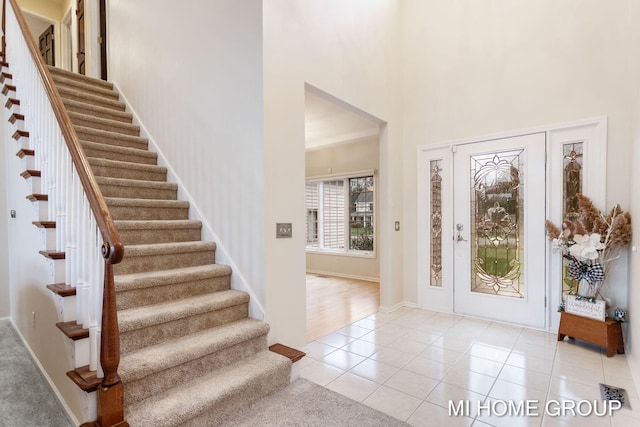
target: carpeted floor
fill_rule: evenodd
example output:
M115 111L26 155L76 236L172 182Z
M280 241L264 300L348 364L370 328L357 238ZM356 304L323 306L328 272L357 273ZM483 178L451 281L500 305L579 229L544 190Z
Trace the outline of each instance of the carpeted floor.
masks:
M343 426L356 427L375 427L380 426L391 427L409 425L401 421L304 379L298 379L287 387L253 404L248 408L227 418L222 425L226 427L284 426L324 427L328 426L337 427Z
M0 385L0 427L60 427L73 426L64 409L31 357L15 330L8 320L0 320Z

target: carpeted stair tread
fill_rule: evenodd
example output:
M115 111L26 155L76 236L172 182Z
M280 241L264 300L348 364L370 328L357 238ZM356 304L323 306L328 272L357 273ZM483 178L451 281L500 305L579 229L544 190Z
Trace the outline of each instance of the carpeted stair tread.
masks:
M76 132L81 140L94 142L116 146L130 147L144 150L148 150L148 139L137 136L127 135L121 133L115 132L83 126L74 125Z
M105 200L109 206L122 206L144 208L189 208L189 202L180 200L164 200L142 199L117 198L105 197Z
M195 281L226 276L230 276L232 271L229 266L221 264L209 264L205 265L168 270L159 270L148 272L115 275L114 278L116 292L128 291L133 289L148 288L173 284L191 281Z
M205 251L216 251L216 243L208 241L197 241L195 242L182 242L159 244L150 244L134 245L124 246L128 257L143 256L164 255L176 253L187 253Z
M267 394L282 388L289 383L289 371L292 363L287 359L270 351L263 351L241 360L232 365L207 374L197 379L170 389L161 394L144 400L127 408L125 416L132 427L141 426L170 427L197 424L189 422L207 412L208 418L199 425L215 425L232 412L247 406Z
M119 121L126 123L132 123L133 117L131 113L112 109L76 100L62 98L63 102L68 112L72 112L84 114L88 114L105 119L109 119Z
M248 303L250 297L244 292L233 290L225 290L161 304L140 307L118 311L118 317L119 329L121 334L154 326L193 316Z
M136 171L155 173L167 173L167 168L163 166L151 165L147 165L139 163L125 162L118 160L101 159L96 157L89 157L89 162L93 168L93 166L102 166L111 168L124 169L128 169Z
M95 176L96 180L99 185L107 185L125 187L138 187L141 189L147 188L150 189L177 190L177 184L164 181L152 181L138 180L122 178L114 178L102 176Z
M200 241L202 238L202 224L200 221L184 219L177 219L157 220L116 220L115 224L119 231L122 240L125 246L135 244L157 244L173 242Z
M133 229L137 230L142 229L156 230L182 228L189 228L200 229L202 226L202 222L197 220L153 220L149 221L145 220L123 220L121 221L115 221L116 228L120 231Z
M56 87L65 87L91 94L114 97L115 99L119 98L113 87L109 88L110 87L95 84L92 82L88 82L78 79L72 79L62 75L52 74Z
M69 111L67 112L73 124L85 127L90 127L118 133L133 136L139 136L140 131L140 127L131 123L127 123L120 121L102 118L93 115Z
M48 65L47 67L52 76L54 80L58 77L62 77L87 84L94 85L113 90L113 84L109 82L77 73L68 71L63 69Z
M120 361L119 374L124 383L130 382L138 379L202 357L206 355L262 335L266 335L269 331L269 325L263 321L247 318L217 327L197 332L177 339L170 342L165 342L132 352L124 356Z
M91 150L115 153L125 156L134 157L146 158L155 163L157 163L157 153L142 149L118 146L96 142L80 140L80 142L85 150Z
M98 94L88 93L84 91L74 89L76 88L57 85L57 89L62 99L72 99L105 107L120 111L125 111L126 105L116 97L111 96L111 94L117 95L117 93L112 91L108 97L102 94Z
M170 185L152 185L149 183L155 183L168 184L164 181L147 181L134 179L118 178L112 178L96 176L98 182L102 193L104 197L109 197L136 198L152 200L177 200L177 189ZM103 180L98 178L106 178Z

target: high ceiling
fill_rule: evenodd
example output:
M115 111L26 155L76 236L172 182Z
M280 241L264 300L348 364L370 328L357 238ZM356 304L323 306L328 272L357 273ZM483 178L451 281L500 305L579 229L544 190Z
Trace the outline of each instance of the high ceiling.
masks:
M329 146L361 141L378 135L379 131L379 124L375 121L328 100L310 91L306 91L305 108L305 149L311 150Z

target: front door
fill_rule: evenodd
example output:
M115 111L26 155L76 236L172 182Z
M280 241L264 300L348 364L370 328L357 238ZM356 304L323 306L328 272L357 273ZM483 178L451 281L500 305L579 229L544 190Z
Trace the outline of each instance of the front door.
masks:
M39 49L41 53L46 64L51 66L55 66L54 40L54 26L52 25L44 31L39 37Z
M533 134L456 146L454 157L454 286L454 311L458 313L535 327L545 328L546 309L545 262L546 239L544 230L545 212L545 133Z
M76 13L77 17L78 41L78 50L77 54L78 64L78 73L82 74L86 74L85 63L85 21L84 0L78 0Z

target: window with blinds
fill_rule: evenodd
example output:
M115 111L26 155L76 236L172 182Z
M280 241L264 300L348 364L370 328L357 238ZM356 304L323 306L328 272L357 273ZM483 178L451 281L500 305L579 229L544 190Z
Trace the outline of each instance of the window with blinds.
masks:
M306 182L306 244L308 249L331 252L357 252L372 253L374 248L374 181L373 176L361 176L339 179L316 181Z

